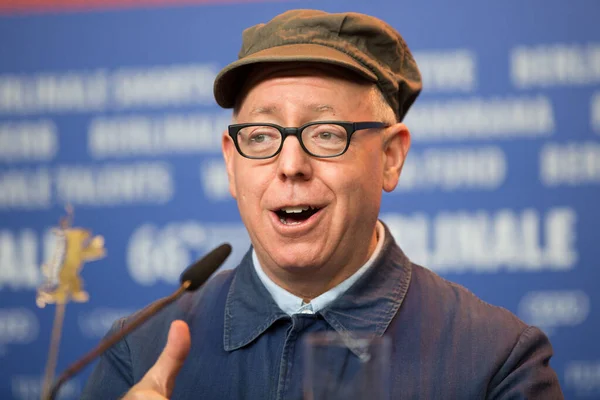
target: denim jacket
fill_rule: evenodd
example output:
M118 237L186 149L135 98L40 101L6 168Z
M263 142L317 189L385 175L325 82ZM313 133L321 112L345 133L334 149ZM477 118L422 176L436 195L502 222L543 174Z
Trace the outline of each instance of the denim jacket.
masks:
M563 399L556 374L549 365L552 348L547 338L539 329L525 324L507 310L483 302L463 287L447 281L428 270L410 262L398 246L387 229L382 251L370 269L340 297L316 314L296 314L290 317L277 306L255 273L250 250L236 269L219 273L198 292L187 294L124 339L103 355L89 379L82 395L82 399L117 399L143 377L162 351L171 320L181 319L189 323L192 339L191 351L177 378L172 399L254 399L259 400L302 399L303 365L302 339L311 332L336 330L348 334L359 331L391 336L390 399ZM129 319L116 321L109 334L121 328Z

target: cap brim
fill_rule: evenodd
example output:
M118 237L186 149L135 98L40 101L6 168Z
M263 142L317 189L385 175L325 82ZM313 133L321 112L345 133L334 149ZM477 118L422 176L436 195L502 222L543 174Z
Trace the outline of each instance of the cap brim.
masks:
M314 44L292 44L273 47L251 54L226 66L217 76L214 83L214 94L216 101L221 107L228 108L234 107L236 98L247 76L247 67L259 63L309 62L323 63L340 66L350 70L373 82L377 82L377 76L363 65L350 56L339 50L324 45Z

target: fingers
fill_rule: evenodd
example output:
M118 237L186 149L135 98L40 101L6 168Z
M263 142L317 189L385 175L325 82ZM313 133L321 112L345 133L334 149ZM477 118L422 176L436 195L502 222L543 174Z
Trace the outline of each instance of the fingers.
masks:
M188 325L182 321L174 321L171 325L168 336L167 343L157 361L149 372L158 378L159 383L165 384L165 387L170 388L169 395L172 390L172 386L179 371L183 365L190 349L191 340Z
M172 322L168 335L167 342L157 361L142 379L139 383L132 387L132 388L124 398L128 400L141 399L166 399L170 397L174 388L175 380L189 352L191 344L191 339L189 329L185 322L179 320Z

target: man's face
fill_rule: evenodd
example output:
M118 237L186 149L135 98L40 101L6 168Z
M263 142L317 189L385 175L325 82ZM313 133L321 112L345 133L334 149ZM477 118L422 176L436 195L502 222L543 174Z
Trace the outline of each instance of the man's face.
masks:
M231 194L237 201L240 213L265 272L276 280L290 274L315 274L331 278L344 274L344 270L353 271L365 262L376 244L375 226L379 211L382 189L391 190L395 187L403 160L409 145L408 132L399 132L400 123L390 128L362 130L354 134L347 152L339 157L325 159L315 158L304 152L296 137L287 137L279 155L269 159L261 160L247 159L238 154L232 141L226 134L223 139L223 149L229 176ZM373 99L376 94L369 85L335 77L325 70L305 68L283 73L281 69L271 68L255 76L242 101L236 119L237 123L272 123L287 127L297 127L309 122L329 120L358 122L363 121L378 121ZM298 214L284 212L307 207L311 209Z

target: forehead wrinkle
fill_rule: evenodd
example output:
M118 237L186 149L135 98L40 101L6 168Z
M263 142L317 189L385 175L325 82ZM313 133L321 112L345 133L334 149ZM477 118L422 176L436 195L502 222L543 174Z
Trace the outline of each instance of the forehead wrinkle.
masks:
M272 115L276 113L277 111L277 106L273 105L274 106L255 107L250 111L250 115Z
M335 110L333 106L326 104L311 104L306 107L315 112L318 113L330 112L334 114L335 114Z
M333 106L326 104L317 104L313 103L311 104L307 104L304 108L313 113L323 114L324 113L330 113L335 115L335 109ZM250 111L250 115L254 116L269 115L269 116L277 114L279 111L279 107L275 105L269 106L259 106L254 108Z

